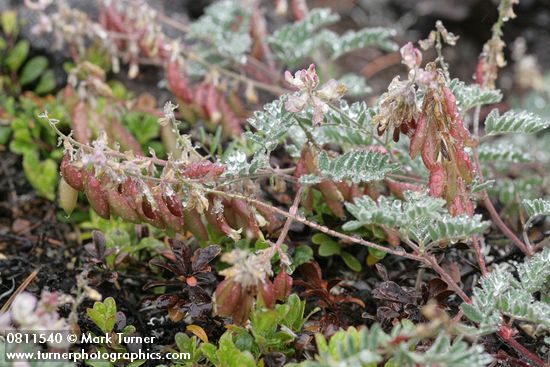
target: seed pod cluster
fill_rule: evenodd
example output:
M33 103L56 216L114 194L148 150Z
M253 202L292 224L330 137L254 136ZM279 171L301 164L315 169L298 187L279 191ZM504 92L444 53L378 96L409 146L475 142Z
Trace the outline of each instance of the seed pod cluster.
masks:
M68 154L62 160L60 169L62 177L59 185L60 205L67 213L71 212L76 204L77 192L84 192L91 206L98 215L107 219L114 214L131 223L147 223L159 228L175 232L190 232L200 241L208 240L208 232L202 214L212 228L236 240L240 238L241 232L250 238L258 238L261 234L258 215L263 217L262 222L269 223L265 226L268 232L275 231L279 222L271 212L257 213L242 200L219 198L215 195L208 195L208 208L201 213L195 208L185 208L172 189L164 184L147 188L152 194L152 198L144 195L139 183L134 178L127 178L121 183L116 184L110 181L108 177L96 177L93 171L88 171L72 163ZM200 180L214 180L224 172L224 166L206 161L190 163L180 171L185 178Z
M239 136L242 132L241 120L238 115L242 112L242 106L237 96L229 94L231 97L227 99L222 91L217 88L213 83L208 82L204 82L196 86L190 85L186 77L181 73L179 65L177 61L169 61L166 67L166 78L170 88L181 104L183 104L185 117L190 121L194 121L198 115L214 125L221 125L225 136ZM227 101L230 99L231 103Z
M469 199L466 185L472 182L474 175L473 166L469 156L465 151L465 147L473 145L469 132L465 129L463 120L458 110L455 97L447 86L443 85L428 91L424 99L418 122L411 138L410 149L410 154L413 159L420 153L424 164L430 173L428 185L432 196L445 198L448 203L451 215L473 214L473 207Z

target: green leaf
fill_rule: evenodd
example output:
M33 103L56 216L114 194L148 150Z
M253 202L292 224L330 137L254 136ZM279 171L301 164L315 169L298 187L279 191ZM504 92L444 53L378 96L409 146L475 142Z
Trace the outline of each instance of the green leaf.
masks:
M32 82L38 78L44 71L48 66L48 59L43 56L35 56L28 61L23 68L19 81L22 86L24 86Z
M1 14L1 23L3 31L6 35L15 38L19 31L18 27L17 16L17 12L15 11L3 11Z
M327 8L315 8L308 13L305 18L297 22L283 26L267 38L277 60L281 61L292 67L300 62L309 55L323 42L323 38L318 31L319 28L327 26L334 23L339 20L339 16Z
M339 254L341 250L340 244L333 239L327 235L322 233L316 233L312 238L312 242L318 245L320 245L319 250L319 255L325 257L333 256L335 254Z
M536 199L532 200L523 200L522 203L529 218L541 215L546 215L546 216L550 215L550 201L541 199Z
M388 51L394 51L398 49L398 45L389 38L396 36L396 31L390 28L376 27L374 28L365 28L358 31L348 31L342 35L338 35L330 31L325 31L323 37L332 55L332 60L336 59L344 54L355 50L372 46L376 46Z
M15 46L9 53L5 61L6 64L11 71L14 72L18 70L27 57L30 47L30 43L26 40L20 40Z
M312 248L307 245L301 245L297 247L296 247L292 256L293 261L292 262L292 268L294 269L301 265L310 261L313 259L313 252Z
M362 268L362 266L358 259L355 256L348 252L344 251L342 251L340 255L348 267L352 270L356 272L360 272Z
M494 135L506 133L535 133L547 128L550 126L550 120L546 121L534 114L526 111L519 111L511 110L500 116L497 109L493 109L486 118L485 123L485 131L487 135Z
M102 302L95 302L92 308L88 308L86 312L87 314L92 320L104 333L108 333L112 331L114 327L116 320L116 305L115 301L112 297L108 297Z
M490 222L486 221L481 221L481 215L475 215L472 217L466 215L456 216L457 217L448 216L444 216L438 219L428 227L428 231L432 241L434 242L451 240L449 241L455 241L469 237L475 234L481 233L490 226Z
M450 88L457 100L457 103L463 114L474 107L479 106L501 102L502 94L500 90L492 89L483 89L477 84L473 84L467 85L458 79L453 79L450 84Z
M366 79L362 76L353 73L349 73L342 76L338 81L347 87L346 95L353 97L360 97L370 93L372 89L366 85Z
M10 135L11 135L11 128L7 126L0 126L0 145L4 145L8 143Z
M322 151L319 156L319 169L321 173L321 177L336 181L350 180L354 183L368 182L382 180L388 174L398 169L398 165L389 162L389 156L380 152L370 151L351 151L343 154L331 160L326 152Z
M483 321L483 316L481 312L477 309L471 305L464 302L461 306L465 316L469 318L470 320L474 322L479 323Z
M41 94L46 94L54 90L56 86L56 82L55 77L53 70L46 70L41 76L37 86L36 85L35 92L38 94L43 95Z
M37 190L39 194L51 201L55 200L55 191L57 183L57 163L51 159L40 161L37 151L25 151L23 158L23 169L28 180L33 187Z
M479 158L481 162L489 162L502 161L516 163L529 163L534 159L527 153L525 153L518 149L514 147L509 145L500 144L495 146L488 146L484 145L480 146L478 150L479 154Z

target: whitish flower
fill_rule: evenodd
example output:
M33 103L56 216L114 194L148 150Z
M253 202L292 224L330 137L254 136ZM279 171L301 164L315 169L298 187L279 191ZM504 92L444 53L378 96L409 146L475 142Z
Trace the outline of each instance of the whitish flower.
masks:
M22 326L34 324L37 320L37 317L34 313L37 303L37 299L31 294L27 292L23 292L16 297L12 304L11 309L12 320L16 323Z

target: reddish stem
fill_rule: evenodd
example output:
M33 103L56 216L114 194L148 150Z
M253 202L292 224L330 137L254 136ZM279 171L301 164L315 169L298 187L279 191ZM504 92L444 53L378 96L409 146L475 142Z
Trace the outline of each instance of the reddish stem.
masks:
M502 324L498 332L499 336L512 348L519 354L519 356L523 357L529 360L537 366L542 367L547 366L543 360L539 357L530 351L525 347L513 338L513 331L508 325Z
M473 235L473 244L476 254L482 275L484 276L487 274L487 270L486 265L484 259L482 255L480 245L477 236Z

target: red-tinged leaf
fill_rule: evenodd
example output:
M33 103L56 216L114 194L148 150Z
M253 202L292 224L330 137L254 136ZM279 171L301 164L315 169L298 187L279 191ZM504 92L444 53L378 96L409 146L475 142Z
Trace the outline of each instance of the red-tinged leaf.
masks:
M438 163L433 168L430 172L429 182L428 184L431 196L437 197L441 197L445 188L446 181L445 177L445 173L444 169L442 165Z
M219 255L221 251L221 247L216 245L211 245L205 248L200 248L195 251L193 255L191 260L192 264L192 269L193 273L203 272L208 265L213 259Z
M108 200L108 195L106 190L102 188L102 184L93 174L89 174L85 183L85 193L91 206L97 214L101 217L105 219L110 219L110 210Z
M410 140L410 156L414 159L418 154L421 150L424 145L428 132L428 120L424 114L422 114L419 119L417 126Z
M321 288L326 289L328 284L322 277L322 272L320 267L317 262L310 262L302 265L298 268L300 273L308 284L309 284L311 288ZM298 280L294 282L298 285Z
M274 280L274 288L277 299L281 301L285 301L291 293L293 281L292 277L282 268L279 273Z

